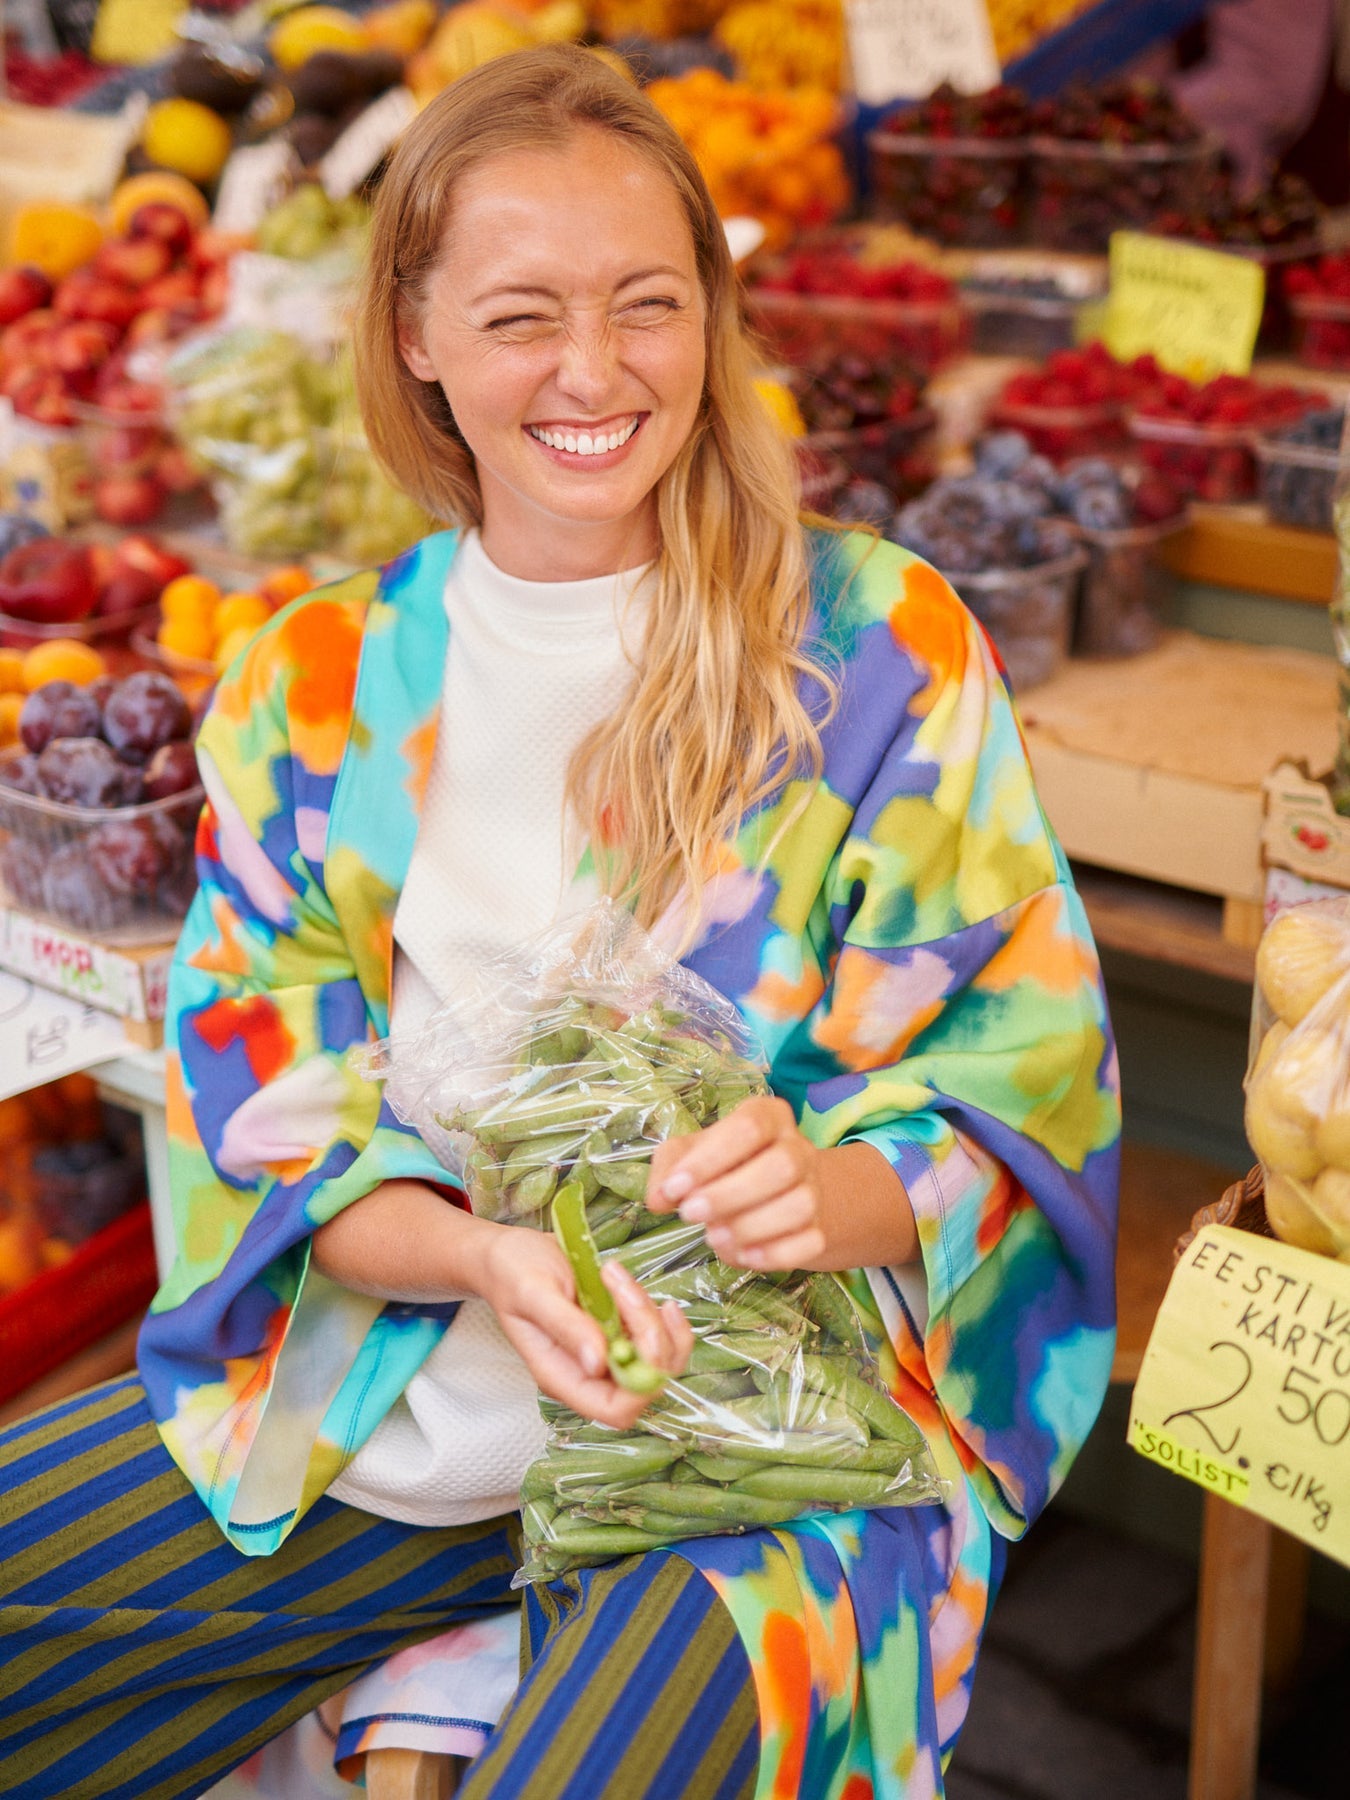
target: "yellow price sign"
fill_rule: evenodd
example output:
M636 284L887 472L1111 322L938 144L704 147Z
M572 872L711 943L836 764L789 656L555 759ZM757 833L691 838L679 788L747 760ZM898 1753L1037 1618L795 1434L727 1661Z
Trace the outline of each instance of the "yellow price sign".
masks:
M1110 288L1102 336L1111 353L1124 361L1151 352L1165 368L1192 378L1204 378L1221 373L1246 374L1250 369L1264 304L1265 278L1260 264L1246 258L1141 233L1119 231L1110 240Z
M1208 1226L1196 1236L1175 1269L1147 1349L1131 1405L1129 1443L1149 1459L1266 1519L1343 1563L1350 1564L1350 1265L1228 1227Z

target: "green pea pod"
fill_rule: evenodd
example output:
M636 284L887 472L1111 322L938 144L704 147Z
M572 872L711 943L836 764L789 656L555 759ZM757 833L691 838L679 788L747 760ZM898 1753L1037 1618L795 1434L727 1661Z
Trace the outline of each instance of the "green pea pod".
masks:
M864 1470L786 1464L764 1469L741 1478L731 1491L762 1499L765 1504L795 1500L807 1505L826 1506L872 1505L885 1502L887 1483L884 1475Z
M564 1523L560 1518L549 1535L553 1544L567 1555L560 1565L565 1569L574 1556L616 1557L662 1547L670 1541L664 1534L654 1533L625 1524L600 1523L584 1519Z
M602 1278L599 1255L587 1223L584 1193L580 1184L569 1180L556 1192L553 1208L553 1228L572 1268L580 1304L600 1324L608 1342L608 1365L615 1383L632 1392L655 1394L665 1385L666 1373L651 1366L639 1355L623 1329L617 1304Z
M514 1211L541 1211L553 1196L557 1180L557 1172L549 1168L538 1168L521 1177L510 1190Z
M560 1493L570 1493L580 1484L615 1482L636 1482L667 1469L680 1455L679 1447L666 1440L644 1436L627 1439L607 1450L574 1448L556 1457L547 1460Z
M702 1478L724 1484L736 1481L741 1477L757 1472L763 1465L742 1457L691 1451L685 1459Z
M629 1201L645 1201L650 1167L648 1160L631 1157L619 1158L610 1153L600 1162L596 1171L599 1184Z
M648 1511L655 1511L672 1517L754 1525L781 1523L802 1509L802 1505L745 1492L742 1488L704 1487L700 1485L651 1482L630 1489L623 1506L635 1516Z
M801 1363L804 1380L819 1391L837 1391L846 1404L863 1419L874 1437L881 1437L906 1444L916 1451L924 1444L921 1433L899 1406L888 1396L863 1379L844 1359L802 1354ZM840 1364L844 1364L842 1383L840 1377Z
M830 1339L844 1346L862 1347L863 1339L860 1323L852 1302L842 1285L832 1274L814 1274L802 1287L800 1297L802 1309L806 1315Z

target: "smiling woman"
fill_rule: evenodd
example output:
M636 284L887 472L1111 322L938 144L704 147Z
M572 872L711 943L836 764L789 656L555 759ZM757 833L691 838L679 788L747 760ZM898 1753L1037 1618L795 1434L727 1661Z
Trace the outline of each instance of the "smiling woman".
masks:
M827 1513L649 1548L645 1532L611 1541L634 1551L527 1590L522 1682L446 1690L447 1748L471 1753L463 1800L935 1799L961 1721L1004 1539L1020 1534L1064 1475L1096 1413L1111 1362L1117 1098L1109 1023L1086 920L1037 801L1002 671L983 635L936 571L896 547L800 518L792 452L759 400L724 233L691 156L639 91L584 49L555 48L502 57L454 83L404 134L380 190L356 347L368 437L394 478L449 525L391 564L308 594L272 621L221 682L198 746L209 800L197 846L201 884L171 976L169 1093L179 1257L141 1336L140 1376L0 1435L6 1684L0 1702L0 1790L38 1796L189 1796L388 1652L514 1608L522 1477L542 1444L541 1395L583 1416L586 1434L631 1426L649 1401L610 1378L600 1331L553 1236L478 1219L433 1153L348 1066L351 1049L421 1022L488 958L607 893L733 1003L764 1048L772 1091L655 1148L644 1201L651 1213L679 1212L733 1268L835 1271L942 1476L943 1504ZM681 1305L656 1306L616 1264L605 1271L625 1332L649 1364L683 1372L693 1338Z

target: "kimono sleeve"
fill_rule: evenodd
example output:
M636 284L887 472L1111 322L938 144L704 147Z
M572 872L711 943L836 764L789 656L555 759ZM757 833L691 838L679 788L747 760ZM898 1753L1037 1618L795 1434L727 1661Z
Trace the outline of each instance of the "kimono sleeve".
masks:
M885 1156L901 1177L917 1218L922 1269L868 1271L899 1359L926 1392L991 1520L1004 1535L1018 1535L1058 1485L1096 1417L1108 1378L1114 1339L1114 1241L1119 1129L1118 1080L1109 1020L1094 944L1062 854L1042 814L1009 692L986 636L938 575L920 562L900 571L900 599L860 632L845 695L853 744L864 746L849 820L827 874L819 909L829 920L824 992L781 1064L796 1088L803 1132L820 1144L865 1140ZM906 696L895 714L864 698L898 689Z
M250 1555L272 1550L359 1447L442 1333L447 1315L349 1293L311 1266L309 1240L316 1227L391 1176L446 1177L428 1150L383 1105L382 1092L348 1065L348 1052L381 1030L324 886L327 821L350 724L365 597L347 585L305 602L264 633L220 687L198 744L207 801L196 842L200 886L178 946L169 986L167 1099L177 1259L143 1328L138 1356L147 1392L167 1446L231 1542Z

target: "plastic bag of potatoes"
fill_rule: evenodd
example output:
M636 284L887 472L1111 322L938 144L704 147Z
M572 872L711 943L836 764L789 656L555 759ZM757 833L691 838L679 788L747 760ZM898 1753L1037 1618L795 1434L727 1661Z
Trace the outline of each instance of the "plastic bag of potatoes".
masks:
M1350 897L1305 903L1281 913L1264 932L1257 954L1257 985L1251 1059L1246 1080L1245 1131L1265 1171L1266 1212L1275 1235L1307 1249L1350 1260Z

